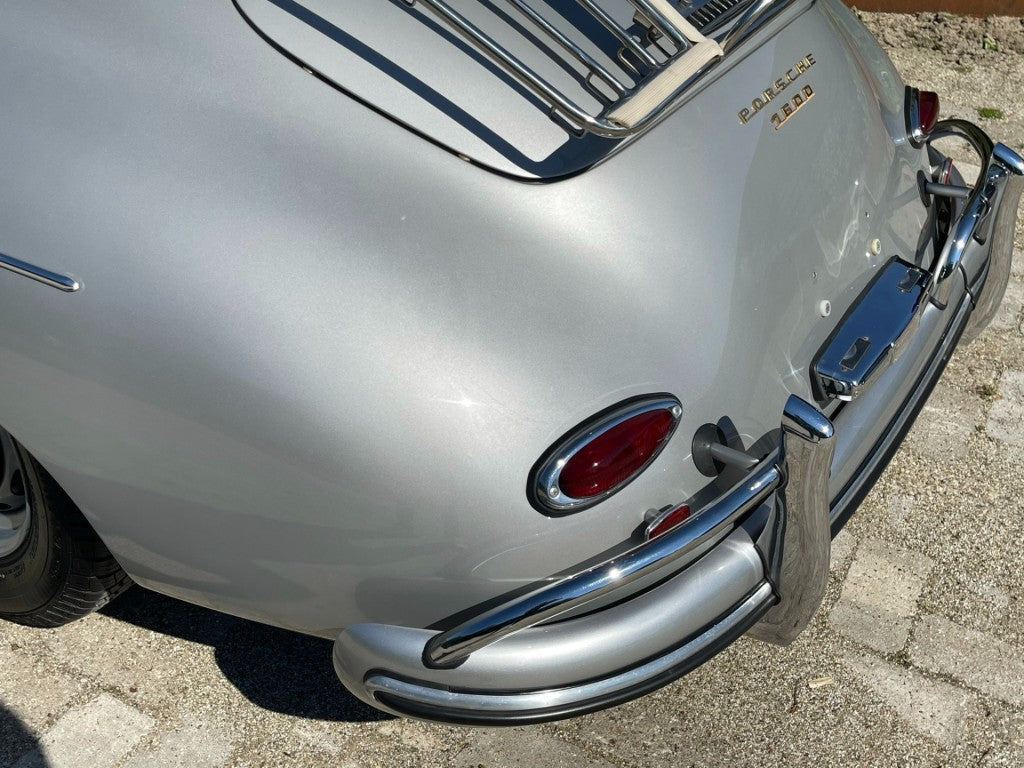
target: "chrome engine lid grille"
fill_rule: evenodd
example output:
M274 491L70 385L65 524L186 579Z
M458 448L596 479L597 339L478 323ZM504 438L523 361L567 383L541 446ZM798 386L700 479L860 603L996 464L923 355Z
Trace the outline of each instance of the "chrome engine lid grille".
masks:
M698 29L705 33L718 27L736 15L742 6L746 4L745 0L696 0L692 2L688 0L675 0L681 13Z

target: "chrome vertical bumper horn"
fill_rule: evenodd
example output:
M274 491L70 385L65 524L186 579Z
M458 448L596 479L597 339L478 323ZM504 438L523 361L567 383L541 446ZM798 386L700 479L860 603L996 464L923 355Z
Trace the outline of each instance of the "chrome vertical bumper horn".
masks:
M834 427L822 413L799 398L791 395L784 411L781 448L784 452L787 481L785 491L779 496L785 510L782 516L783 542L772 551L771 571L780 600L751 631L753 637L779 644L789 644L805 628L820 606L827 586L831 553L829 479L834 450Z

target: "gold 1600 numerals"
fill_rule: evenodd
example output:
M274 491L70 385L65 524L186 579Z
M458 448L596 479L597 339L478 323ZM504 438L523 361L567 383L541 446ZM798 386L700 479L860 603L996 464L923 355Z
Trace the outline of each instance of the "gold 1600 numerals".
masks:
M779 130L790 118L813 98L814 94L813 88L809 85L804 85L799 93L795 94L789 101L783 104L780 110L771 115L770 120L775 130Z

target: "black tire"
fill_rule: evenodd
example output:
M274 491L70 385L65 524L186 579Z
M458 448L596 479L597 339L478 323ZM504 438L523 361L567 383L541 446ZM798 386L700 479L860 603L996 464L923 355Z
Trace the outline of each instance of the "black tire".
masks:
M25 537L18 548L0 560L0 618L34 627L56 627L80 618L101 607L130 587L132 583L74 504L49 474L18 444L12 440L24 479L24 490L31 512Z

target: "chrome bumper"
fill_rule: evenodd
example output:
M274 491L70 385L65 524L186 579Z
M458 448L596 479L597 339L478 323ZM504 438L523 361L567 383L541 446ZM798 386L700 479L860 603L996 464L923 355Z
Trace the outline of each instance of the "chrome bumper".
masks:
M741 481L679 527L599 565L537 588L441 633L378 625L358 625L343 632L335 645L334 662L339 675L354 693L379 707L407 715L458 722L530 722L578 714L627 700L673 680L726 646L761 619L761 635L786 643L808 624L822 598L827 580L831 538L827 486L833 448L833 425L818 410L794 395L785 404L779 446ZM545 623L652 577L660 584L616 606L556 623ZM722 580L718 595L733 593L726 604L717 608L705 590ZM740 526L755 515L760 521L751 533ZM783 558L785 551L800 553L800 557ZM570 677L558 685L559 670Z
M371 624L349 626L335 642L334 661L338 676L355 695L379 708L403 715L453 722L509 724L557 719L613 705L660 687L702 663L748 630L756 637L781 644L792 641L816 613L827 584L831 537L883 468L916 416L977 307L984 327L1005 288L1024 161L968 123L948 121L938 128L967 138L983 158L983 174L952 227L951 234L931 270L919 270L918 297L885 330L885 345L872 365L858 367L843 400L863 395L837 412L837 423L858 445L854 451L836 441L832 424L817 408L792 395L784 407L778 448L753 468L744 479L679 527L605 562L534 589L444 631ZM861 325L854 310L841 323ZM605 605L620 590L628 599ZM887 287L876 294L882 302L891 292ZM844 382L831 381L835 397Z

